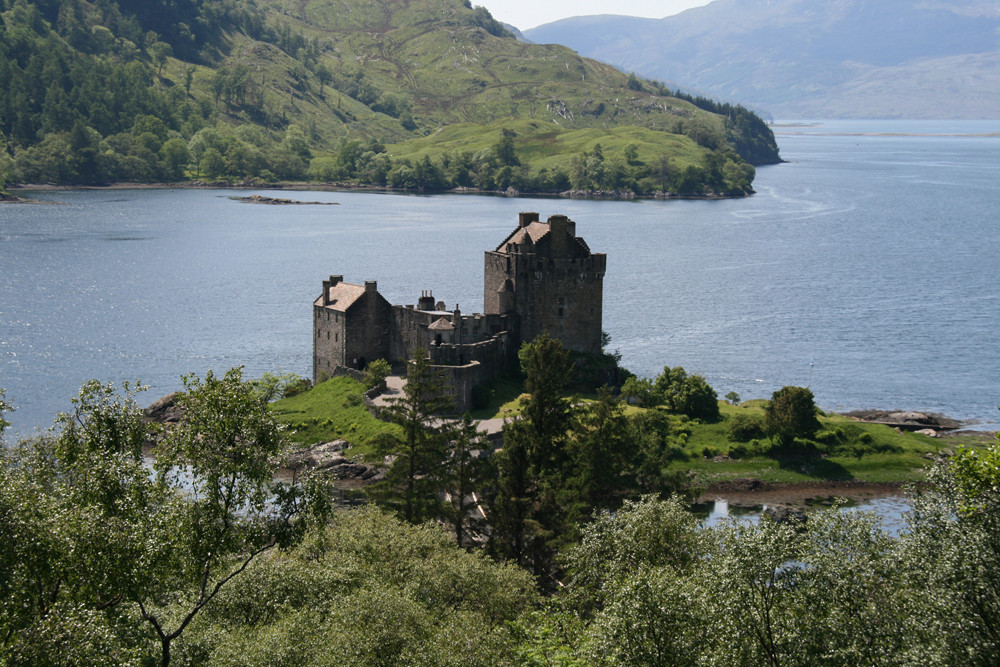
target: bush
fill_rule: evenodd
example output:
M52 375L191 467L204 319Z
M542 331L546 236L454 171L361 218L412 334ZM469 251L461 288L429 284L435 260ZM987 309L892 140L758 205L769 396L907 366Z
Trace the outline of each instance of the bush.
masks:
M745 443L765 436L764 423L763 419L759 415L753 414L736 414L731 417L727 429L727 436L732 442Z
M768 433L776 437L783 447L792 446L795 440L811 438L821 427L817 417L813 394L808 388L790 386L786 386L772 394L772 398L765 408L765 422Z
M391 366L387 360L383 359L378 359L369 363L365 369L363 379L363 384L366 391L371 389L382 383L391 373Z

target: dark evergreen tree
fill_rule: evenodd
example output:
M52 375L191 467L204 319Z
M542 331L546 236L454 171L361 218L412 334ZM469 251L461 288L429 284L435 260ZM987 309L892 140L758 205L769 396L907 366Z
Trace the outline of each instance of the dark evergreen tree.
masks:
M439 417L453 408L453 400L447 392L442 373L432 368L424 350L417 350L408 368L407 379L402 396L392 399L382 415L387 419L400 425L403 432L401 437L388 439L381 447L396 457L384 481L373 490L377 500L396 509L400 517L411 523L421 523L427 520L442 517L445 513L438 496L445 483L443 464L447 454L451 423Z

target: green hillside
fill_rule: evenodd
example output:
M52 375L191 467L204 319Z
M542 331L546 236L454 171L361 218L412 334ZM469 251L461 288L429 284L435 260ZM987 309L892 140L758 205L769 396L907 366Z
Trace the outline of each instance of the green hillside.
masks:
M483 9L455 0L145 0L0 0L0 152L0 182L78 183L177 181L187 179L239 181L309 180L427 188L472 187L556 192L568 189L732 195L750 192L754 165L778 161L773 135L761 120L743 108L684 96L556 46L519 43ZM494 150L505 129L514 133L515 156L498 157Z

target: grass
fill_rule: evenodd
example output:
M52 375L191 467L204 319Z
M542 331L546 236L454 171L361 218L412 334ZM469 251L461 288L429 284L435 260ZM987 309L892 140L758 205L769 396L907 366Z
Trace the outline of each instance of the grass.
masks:
M753 478L767 482L788 483L852 480L873 483L899 483L922 480L930 462L927 455L960 446L983 447L993 443L992 435L973 434L937 439L910 432L899 432L885 425L863 423L838 415L821 415L820 420L824 431L834 432L840 429L845 439L854 442L867 441L862 456L817 452L785 457L756 456L740 459L716 458L727 455L736 444L727 438L728 422L737 414L763 414L764 401L752 401L736 406L720 401L721 421L714 423L703 423L673 416L672 443L682 447L687 460L673 460L670 467L692 472L697 487L738 478ZM270 404L277 419L288 426L293 443L305 445L342 438L350 443L349 456L372 457L374 440L386 433L399 434L398 427L376 419L366 409L361 399L362 385L351 378L338 377L319 384L308 392ZM487 407L473 412L474 419L512 418L520 414L521 382L515 376L504 376L494 383L491 401ZM569 397L573 404L580 405L594 400L594 395L574 394ZM626 415L638 415L644 409L627 405ZM765 438L760 443L766 447L771 443Z
M827 455L820 452L794 457L777 458L759 456L743 459L717 460L703 455L706 449L725 456L734 444L726 435L729 420L737 413L763 414L763 401L753 401L736 407L720 401L721 421L713 424L687 422L690 432L685 449L691 458L687 461L673 464L694 472L699 484L704 485L736 478L750 478L785 483L853 480L872 483L918 481L923 478L929 462L925 455L937 452L951 443L915 433L901 432L884 425L863 423L838 415L824 415L820 417L823 430L834 431L838 428L856 440L866 434L872 438L867 446L870 451L884 448L885 452L867 451L860 457L838 454ZM762 444L769 445L766 438Z
M371 456L373 441L383 433L399 433L398 426L378 420L369 413L362 400L363 385L354 379L346 377L336 377L316 385L310 390L292 397L282 399L270 404L277 420L287 426L291 441L302 446L339 439L347 440L351 446L348 454L353 457Z
M467 152L473 154L489 150L499 139L504 128L516 132L514 142L516 152L522 163L530 165L533 171L560 169L568 173L571 169L571 159L592 150L599 144L605 157L623 159L625 148L631 144L636 148L638 161L653 165L660 156L670 155L672 168L682 170L689 166L703 164L708 150L699 146L686 136L632 126L570 129L545 121L509 118L486 124L462 123L444 128L428 136L388 146L388 152L395 158L405 158L415 163L427 156L438 162L444 154Z

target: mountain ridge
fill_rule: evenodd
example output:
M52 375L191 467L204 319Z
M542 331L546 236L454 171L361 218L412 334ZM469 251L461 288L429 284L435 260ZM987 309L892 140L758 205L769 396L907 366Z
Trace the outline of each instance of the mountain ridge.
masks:
M818 5L801 0L719 0L661 19L610 16L569 18L524 32L533 42L561 42L581 53L647 77L684 84L709 96L735 100L776 117L803 117L989 118L1000 116L1000 70L992 66L1000 52L1000 7L978 0L885 0L875 3L858 0L839 0Z

